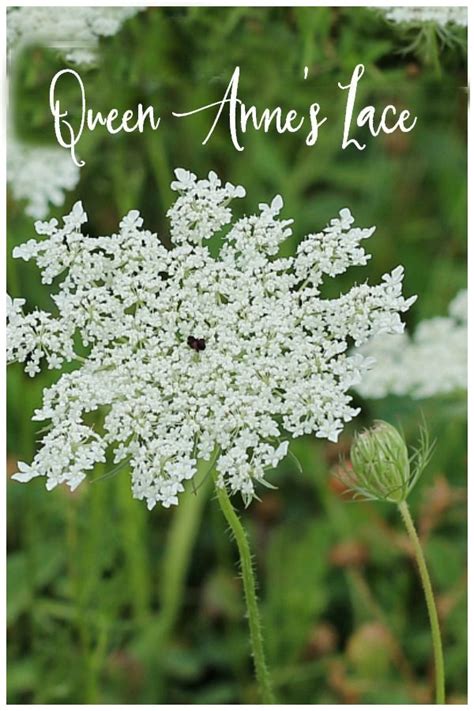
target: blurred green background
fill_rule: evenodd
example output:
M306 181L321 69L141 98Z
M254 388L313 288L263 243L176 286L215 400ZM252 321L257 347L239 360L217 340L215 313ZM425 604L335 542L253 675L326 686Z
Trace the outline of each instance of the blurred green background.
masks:
M101 41L98 66L81 70L89 106L101 111L153 104L163 118L158 131L110 136L103 128L84 135L77 152L86 161L78 187L51 215L60 217L80 198L88 214L91 234L109 234L129 208L140 209L147 225L167 240L166 211L174 198L169 188L174 167L187 167L202 177L210 170L248 190L235 212L252 212L279 192L285 199L284 217L295 217L294 234L285 249L291 252L306 233L319 230L344 206L350 206L359 226L378 225L366 249L374 255L367 268L337 278L337 293L358 279L376 282L384 272L402 263L406 270L405 293L420 295L408 317L409 330L421 319L446 313L447 304L466 283L466 59L461 30L450 47L439 45L434 27L406 29L388 24L379 13L363 8L196 8L148 9L128 21L117 35ZM27 485L8 483L8 696L11 703L257 703L235 551L210 488L184 496L178 509L151 511L131 498L128 474L124 469L115 476L82 486L72 495L63 487L48 494L38 479ZM237 497L254 551L269 662L280 703L429 703L433 694L430 632L422 594L402 524L390 505L355 503L344 499L333 475L340 457L346 455L353 431L379 417L401 424L413 444L422 410L438 445L430 465L410 500L434 580L445 644L448 700L466 702L466 511L465 507L466 411L464 394L451 398L356 400L363 412L334 446L306 437L291 444L303 471L290 456L270 478L279 489L265 492L246 511ZM306 147L303 134L248 133L242 154L233 149L226 122L221 123L206 146L201 145L214 117L209 111L184 119L173 119L170 111L188 111L221 98L236 64L241 67L240 95L249 104L305 111L316 100L328 119L314 148ZM17 135L27 142L55 144L48 101L49 83L64 62L55 50L30 46L13 66L12 99ZM345 94L337 89L337 81L347 83L357 62L367 67L358 92L358 106L393 104L411 109L419 121L413 132L369 139L366 151L340 150ZM32 381L13 365L8 376L8 472L15 472L16 460L31 460L39 433L30 418L53 374L46 372ZM34 266L8 258L9 292L47 309L51 302ZM8 251L34 234L32 221L10 197L8 204ZM70 107L78 105L73 85L63 91Z

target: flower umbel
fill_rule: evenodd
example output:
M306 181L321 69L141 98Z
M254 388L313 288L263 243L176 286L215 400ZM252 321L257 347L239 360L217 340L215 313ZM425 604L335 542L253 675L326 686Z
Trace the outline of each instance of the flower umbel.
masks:
M148 506L176 504L185 480L195 477L197 460L216 457L217 484L241 493L247 502L255 495L254 487L287 454L289 438L309 433L335 441L346 422L357 414L347 391L359 382L372 361L357 353L357 348L378 333L403 333L401 315L417 297L402 297L403 267L397 267L377 285L359 284L335 299L324 299L319 291L325 278L339 275L352 265L365 265L369 258L361 245L375 230L354 227L352 214L345 208L325 229L302 240L294 257L278 257L279 246L291 233L291 220L278 218L284 203L279 195L269 204L259 204L259 213L236 220L222 238L218 257L212 254L206 242L232 222L231 199L245 196L244 188L222 183L213 171L205 181L180 168L171 187L181 193L169 212L172 249L167 249L152 232L145 229L138 211L132 210L122 220L117 235L93 237L81 233L87 217L79 202L60 226L56 220L35 223L40 240L32 239L14 250L14 256L37 261L44 284L60 283L52 296L57 312L24 311L22 300L14 299L9 308L8 359L25 363L25 370L32 376L39 372L42 361L55 370L66 361L78 362L76 371L65 373L44 394L43 405L33 417L52 423L30 468L22 470L20 480L44 475L50 488L64 482L75 487L96 464L112 452L115 463L130 462L134 497L147 500ZM101 426L91 424L90 413L101 410Z
M60 206L64 201L66 191L74 189L79 181L80 173L79 169L73 162L67 152L58 146L34 146L21 142L10 129L8 136L7 165L7 172L8 182L14 198L19 201L26 201L25 213L35 218L43 218L48 214L51 205Z
M426 428L420 427L420 439L418 448L410 457L405 440L396 428L384 421L376 421L373 427L355 436L351 449L350 456L352 468L343 474L343 481L356 496L369 500L389 501L398 504L405 501L429 461L434 443L430 444Z
M465 390L467 385L467 290L461 290L450 304L448 316L431 318L419 322L411 338L406 332L388 337L382 336L372 339L361 350L363 355L374 358L375 367L368 373L357 387L358 392L365 398L381 398L391 394L399 396L410 396L418 399L439 395L450 394Z
M396 23L407 24L411 24L434 23L442 27L451 24L457 25L463 27L467 27L467 7L455 6L447 6L438 7L422 6L385 7L380 10L385 14L386 18Z
M96 60L100 37L115 35L126 20L141 11L142 7L69 7L67 12L58 12L55 7L41 7L9 7L7 11L7 41L9 50L15 51L29 44L40 44L57 48L67 61L82 65L92 64Z

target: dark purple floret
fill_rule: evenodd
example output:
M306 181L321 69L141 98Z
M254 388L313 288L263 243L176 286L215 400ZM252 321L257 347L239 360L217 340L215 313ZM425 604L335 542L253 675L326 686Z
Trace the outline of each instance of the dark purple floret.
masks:
M196 338L193 336L188 336L187 343L191 348L197 352L205 350L206 346L205 339L201 338Z

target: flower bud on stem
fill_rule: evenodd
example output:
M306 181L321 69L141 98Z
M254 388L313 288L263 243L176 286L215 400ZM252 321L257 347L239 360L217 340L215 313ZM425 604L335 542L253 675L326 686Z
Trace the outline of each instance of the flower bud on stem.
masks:
M391 425L383 421L377 421L374 427L355 436L350 455L351 459L352 469L345 472L342 478L344 482L356 497L368 500L388 501L397 504L410 539L418 566L425 597L431 628L435 667L436 703L445 704L445 687L442 643L438 618L431 582L422 548L406 501L409 494L430 459L433 447L429 440L426 427L420 428L420 443L418 449L410 456L403 436Z

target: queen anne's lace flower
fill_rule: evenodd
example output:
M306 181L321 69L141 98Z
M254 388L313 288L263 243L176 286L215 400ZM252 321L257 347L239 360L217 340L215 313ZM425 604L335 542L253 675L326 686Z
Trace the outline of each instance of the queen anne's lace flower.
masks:
M16 478L21 481L45 475L49 489L64 481L74 488L97 461L104 461L107 450L113 450L115 463L130 462L134 497L147 500L148 506L176 504L184 481L195 476L197 459L214 459L220 482L250 501L255 485L287 454L288 438L310 433L336 441L344 423L357 414L347 390L359 381L371 361L358 354L347 354L348 347L360 345L377 333L402 333L400 315L415 300L402 298L403 267L398 267L377 286L357 285L335 300L322 298L320 291L324 277L338 275L352 265L365 265L368 259L361 245L375 230L354 228L351 213L345 208L324 230L301 241L295 257L278 257L279 244L289 236L291 221L278 218L284 202L278 195L269 205L260 204L258 214L236 220L222 237L218 257L206 242L232 222L230 199L245 195L243 188L221 183L212 171L205 181L179 168L172 187L181 194L169 212L173 247L170 251L147 229L136 209L123 218L118 234L98 237L83 236L81 228L87 216L78 202L60 227L56 220L35 224L41 240L32 239L14 250L14 256L35 260L42 271L44 283L60 282L59 290L53 294L57 315L35 310L24 314L21 299L9 303L9 360L25 362L28 374L35 375L44 359L50 368L59 368L63 362L77 358L80 366L45 391L42 409L35 412L35 419L52 421L31 466L22 463ZM92 425L91 413L101 409L101 424Z
M463 27L467 27L467 7L457 6L438 6L434 7L426 6L405 6L401 7L388 7L382 8L382 11L388 19L398 23L419 25L427 22L431 22L443 27L451 23Z
M65 11L55 7L28 7L8 7L7 14L7 39L9 51L14 56L17 51L30 44L43 44L57 49L66 60L75 64L86 65L95 62L100 37L114 35L126 20L142 9L138 7L70 7ZM75 188L79 180L79 170L67 152L57 146L37 146L27 144L15 137L11 126L8 133L7 177L14 199L26 202L25 212L33 217L44 218L48 213L51 205L58 206L64 203L64 193Z
M373 339L361 349L363 355L374 358L375 365L356 388L362 396L368 398L382 398L390 394L423 398L465 390L467 386L467 290L462 290L450 304L448 317L437 317L420 322L411 338L405 333L388 337L379 336Z
M9 49L14 50L29 44L42 44L59 49L65 59L73 63L82 65L94 62L100 36L112 36L117 33L124 21L139 12L142 8L136 7L69 7L65 10L55 7L36 7L29 6L7 8L7 40Z
M7 178L14 198L19 201L26 200L25 212L29 215L36 218L43 218L48 214L50 204L57 206L64 204L65 191L74 189L79 181L79 169L71 159L70 154L57 146L35 146L26 144L17 140L10 131L8 137L7 164Z

